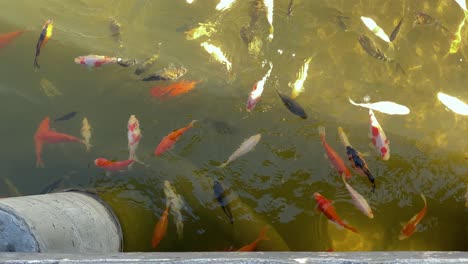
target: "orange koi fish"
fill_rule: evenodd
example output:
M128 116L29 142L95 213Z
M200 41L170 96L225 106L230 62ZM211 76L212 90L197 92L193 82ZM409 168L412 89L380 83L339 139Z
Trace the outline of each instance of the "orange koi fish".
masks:
M412 218L406 223L401 231L401 233L399 236L399 240L402 240L410 237L414 232L418 223L420 222L425 215L427 211L427 202L425 197L422 193L420 194L424 202L424 206L422 210Z
M266 237L266 232L268 228L268 226L264 226L259 233L259 235L255 241L249 244L244 246L237 250L238 251L243 252L247 252L254 251L257 247L259 243L263 240L267 240L270 239Z
M36 46L36 51L34 63L34 67L36 68L40 68L39 64L38 63L38 57L40 54L41 49L45 46L52 35L53 25L53 21L52 19L48 19L45 23L43 27Z
M0 49L4 48L6 46L11 42L17 37L23 33L25 31L23 30L18 30L20 31L16 31L3 34L0 35Z
M48 116L43 120L42 120L34 136L36 156L36 167L43 167L44 163L41 157L43 145L47 143L51 144L65 142L77 142L85 144L84 141L76 137L66 134L56 132L50 129L50 119Z
M359 233L356 228L353 227L348 225L341 220L338 216L333 206L331 201L326 199L326 198L317 192L314 192L314 197L317 203L318 209L322 212L323 212L326 217L332 221L352 231L352 232Z
M351 173L347 167L346 166L344 162L341 158L336 152L336 151L331 148L327 143L325 139L325 127L321 126L318 128L320 137L323 145L326 151L328 158L340 175L340 176L344 174L348 181L351 177Z
M197 120L193 120L190 124L185 127L176 130L170 133L166 136L164 137L155 150L155 155L158 156L165 152L169 149L173 147L173 146L184 133L188 130L193 127L193 125L196 121Z
M159 220L155 226L153 235L152 240L152 248L156 248L165 235L167 231L168 222L169 204L168 204L165 210Z
M121 171L125 169L135 161L130 159L128 160L118 161L114 161L108 160L104 158L97 158L94 162L96 166L105 170L107 175L108 173L113 172Z
M189 92L190 91L194 88L197 82L198 81L180 81L182 82L175 83L165 87L153 87L151 90L151 95L154 97L160 98L165 96L168 97L172 97Z

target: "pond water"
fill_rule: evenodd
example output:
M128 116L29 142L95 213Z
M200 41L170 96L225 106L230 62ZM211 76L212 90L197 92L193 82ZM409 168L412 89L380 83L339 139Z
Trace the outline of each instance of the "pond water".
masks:
M215 0L196 0L190 4L183 0L73 1L51 0L47 1L3 1L0 10L0 33L27 30L0 50L0 85L2 149L0 167L5 184L0 185L1 196L32 195L68 188L94 190L112 205L121 220L125 236L125 251L219 251L239 248L254 241L264 226L269 226L266 235L269 239L259 242L257 251L326 251L468 250L468 211L464 204L468 181L468 118L451 111L438 101L437 92L443 92L468 102L467 76L468 32L463 27L459 52L448 54L453 37L465 14L455 1L294 0L288 13L290 0L274 0L273 39L269 39L270 27L262 1L238 0L228 9L219 11ZM326 128L326 140L351 169L336 129L342 127L353 146L362 153L375 177L376 189L373 194L368 180L354 171L348 183L368 201L375 216L371 220L355 208L340 176L327 159L318 132L319 125ZM86 116L92 128L91 150L86 153L84 145L71 143L47 144L42 152L45 167L37 169L33 136L45 116L55 119L73 111L78 114L68 120L50 123L56 131L80 137L81 120ZM370 102L391 101L407 106L412 111L407 115L390 115L373 111L390 142L390 159L384 162L370 145L368 109L349 104L348 98L361 103L368 97ZM173 216L169 214L167 234L154 250L151 246L153 229L165 209L164 180L168 180L186 204L183 212L183 237L178 236ZM127 122L132 114L138 118L143 136L136 151L138 158L146 165L136 164L130 170L107 175L93 164L95 159L124 160L128 158ZM75 57L92 54L143 61L159 51L159 56L148 71L141 75L134 75L136 66L123 67L114 63L90 70L73 62ZM304 109L309 118L303 119L289 112L275 90L289 96L307 58L311 58L302 92L295 99ZM316 210L315 191L332 201L339 216L358 230L359 234L339 227ZM190 92L160 100L151 95L151 88L184 81L198 81ZM156 157L154 150L163 137L194 120L198 120L167 153ZM188 72L177 80L144 82L140 79L171 65L183 66ZM214 179L229 190L234 224L230 223L213 194ZM389 35L404 16L400 31L390 45L375 35L362 23L361 16L370 17ZM53 35L39 55L40 70L33 67L36 44L44 22L53 18ZM218 168L246 139L259 132L262 138L252 151L240 157L222 169ZM247 98L255 83L261 80L269 69L269 61L273 65L261 98L252 112L246 112ZM403 241L398 239L403 225L424 208L421 192L427 200L427 212L412 235ZM366 53L357 39L363 33L392 62L376 59ZM219 47L232 65L231 70L211 57L201 45L203 41ZM200 22L211 25L212 35L189 40L185 32L198 27ZM438 20L426 25L414 24L416 12L423 12ZM120 24L120 41L111 35L110 17Z

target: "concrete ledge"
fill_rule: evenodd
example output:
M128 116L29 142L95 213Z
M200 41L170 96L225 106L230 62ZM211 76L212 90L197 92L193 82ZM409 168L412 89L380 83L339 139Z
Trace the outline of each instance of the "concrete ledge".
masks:
M0 263L30 263L41 264L52 263L56 264L61 263L157 263L221 263L225 264L230 263L292 263L296 264L309 263L345 263L349 264L354 263L443 263L468 263L468 252L356 252L344 253L334 252L330 253L322 252L250 252L246 253L232 252L201 252L167 253L163 252L147 253L121 253L102 255L49 254L25 253L4 253L0 254Z

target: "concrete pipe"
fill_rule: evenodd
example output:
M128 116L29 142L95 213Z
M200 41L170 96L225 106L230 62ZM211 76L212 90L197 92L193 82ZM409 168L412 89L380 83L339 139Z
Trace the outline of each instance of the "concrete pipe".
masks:
M59 253L113 253L122 251L122 231L118 220L110 208L96 196L92 194L75 190L57 193L0 199L0 252L36 252Z

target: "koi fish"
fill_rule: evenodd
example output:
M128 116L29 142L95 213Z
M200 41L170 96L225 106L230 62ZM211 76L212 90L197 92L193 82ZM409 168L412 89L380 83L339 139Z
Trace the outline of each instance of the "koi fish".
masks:
M427 211L427 202L425 197L422 192L420 195L424 202L424 206L423 209L406 223L401 231L401 233L399 236L399 240L402 240L410 237L414 232L418 223L420 222L425 215Z
M223 211L229 219L232 225L234 223L233 214L232 216L231 208L229 204L230 201L227 198L227 197L229 193L225 191L223 187L220 182L216 181L215 180L213 187L214 195L216 200L217 200L221 207Z
M273 67L273 65L270 61L270 64L269 62L270 68L263 78L254 85L252 90L249 95L246 107L246 111L250 112L254 109L258 101L259 101L264 89L264 86L268 77L269 77Z
M273 22L273 13L274 1L272 0L263 0L265 7L266 5L267 15L267 19L270 25L268 40L271 41L272 41L274 36L273 35L274 31Z
M288 110L292 113L299 116L304 119L307 119L307 115L305 112L305 111L296 101L289 97L279 92L279 90L276 90L283 103Z
M325 139L325 127L321 126L319 126L318 130L320 138L322 142L322 144L326 151L327 157L334 167L338 172L340 176L345 175L346 179L350 179L351 177L351 173L344 163L344 162L334 149L331 148L327 143Z
M87 55L85 56L80 56L74 59L75 63L78 64L84 65L90 68L96 67L96 68L106 64L113 64L117 63L118 58L105 56L99 55Z
M356 208L358 208L360 211L371 219L375 218L374 217L372 210L367 202L364 197L351 187L346 181L345 177L343 175L342 177L343 181L345 184L346 188L348 191Z
M375 192L375 179L368 167L368 166L361 153L354 149L349 142L347 137L342 128L338 126L338 134L344 146L345 146L347 155L350 163L353 169L359 174L363 176L367 176L368 180L372 183L372 192Z
M455 97L446 94L441 92L438 92L437 96L440 102L446 106L447 108L456 113L462 115L468 115L468 104Z
M141 140L142 136L138 119L134 116L136 115L131 115L129 119L127 127L128 129L128 134L127 132L128 140L129 156L129 160L138 160L136 156L136 150L140 141Z
M82 126L80 131L86 147L86 151L90 151L88 150L93 146L90 144L91 132L91 127L86 117L84 117L82 121Z
M115 172L122 171L126 169L130 166L132 165L135 160L129 159L130 160L117 161L113 161L103 158L96 158L94 162L96 166L105 170L106 171L106 175L109 176L111 172Z
M183 235L183 217L181 211L185 204L182 198L179 194L177 194L174 188L170 183L169 181L165 180L164 183L164 192L167 199L167 204L171 204L171 210L174 220L176 224L176 227L179 239L182 239Z
M65 142L75 142L84 143L82 139L66 134L60 133L50 130L50 119L47 115L41 122L34 136L35 145L36 159L36 167L44 167L44 163L41 157L43 146L46 143L51 144Z
M253 149L257 144L261 138L261 134L257 134L253 136L252 136L244 141L235 152L231 154L227 161L228 162L223 163L219 166L217 167L222 168L223 168L227 166L230 163L239 157L253 150Z
M40 80L41 91L43 91L44 92L46 96L51 97L58 96L62 95L62 92L56 88L56 86L50 81L44 78Z
M159 220L155 225L152 239L152 248L156 248L160 242L166 234L167 231L168 221L169 205L167 205L166 208L163 213Z
M75 115L76 117L77 112L73 111L67 114L65 114L65 115L55 119L54 122L63 121L68 120L74 117Z
M390 152L389 143L390 143L385 134L382 128L378 122L372 110L370 109L369 109L370 131L372 142L377 152L379 153L383 160L388 160L390 157Z
M236 0L220 0L220 1L215 8L220 11L224 11L230 8L232 5Z
M20 35L24 32L24 30L21 30L17 31L6 33L0 35L0 49L4 48L5 47Z
M317 192L314 192L314 197L317 203L317 207L327 218L333 222L337 223L339 225L352 231L352 232L359 233L356 228L350 226L340 219L335 210L334 206L333 206L331 201L326 199L326 198Z
M377 36L383 40L388 43L391 43L391 41L387 34L385 33L383 29L378 26L373 19L367 17L361 16L361 19L365 26L370 30Z
M146 81L150 81L169 80L175 80L179 78L184 75L187 71L187 69L182 66L177 67L170 65L172 66L170 66L159 71L141 80Z
M436 19L425 13L421 12L416 12L415 15L415 19L413 23L413 27L416 25L428 25L432 24L436 26L436 27L440 27L442 30L451 35L453 34L444 26L440 23L438 19Z
M348 98L350 103L354 105L370 109L384 113L391 115L406 115L410 113L410 109L408 107L389 101L384 101L372 103L357 103L352 100L352 99Z
M52 35L53 25L53 21L52 19L48 19L45 23L43 27L40 35L36 45L36 52L34 62L34 67L36 68L40 68L39 64L38 63L38 58L40 54L41 49L45 46Z
M377 59L388 62L393 62L393 59L392 59L388 57L374 45L374 43L365 35L361 34L358 38L358 40L362 48L371 56Z
M159 86L153 87L150 91L151 95L158 98L179 96L178 95L186 93L192 90L198 82L196 81L183 81L164 87L157 87Z
M111 17L109 19L109 29L111 33L112 38L119 44L119 48L123 48L123 42L121 36L121 25L118 21Z
M397 25L392 32L389 38L389 40L393 42L396 38L399 32L403 21L405 17L402 17L398 24Z
M292 99L296 98L304 89L303 85L306 79L308 74L307 74L309 67L309 63L310 63L312 59L310 56L305 62L300 71L297 75L297 78L293 85L290 82L290 86L292 86L293 90L291 96Z
M137 75L139 75L145 72L150 68L153 63L159 59L160 53L160 49L161 43L158 43L157 52L152 56L144 61L138 65L134 72Z
M206 42L204 42L200 44L215 60L225 65L228 72L231 71L232 67L232 65L221 50L220 48Z
M198 120L193 120L191 123L184 127L176 130L170 133L162 139L158 146L157 146L155 150L155 154L156 156L160 156L160 155L168 150L173 147L173 146L183 134L191 128L193 127L193 124Z
M266 232L268 228L268 226L264 226L260 231L258 236L256 240L253 242L249 244L244 246L237 250L237 251L242 252L248 252L256 250L257 247L260 242L264 240L269 240L268 236L267 238L266 236Z

